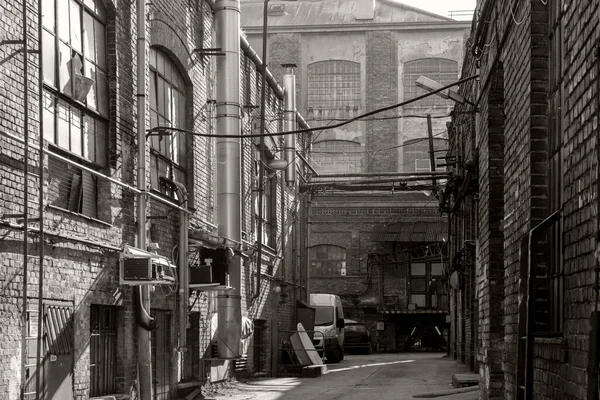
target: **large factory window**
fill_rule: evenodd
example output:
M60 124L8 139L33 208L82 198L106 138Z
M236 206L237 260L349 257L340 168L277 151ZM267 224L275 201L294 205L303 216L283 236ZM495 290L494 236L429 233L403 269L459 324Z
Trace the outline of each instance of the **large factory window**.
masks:
M445 86L458 80L458 65L456 61L447 59L437 58L424 58L406 62L404 65L403 83L404 87L404 101L408 100L427 93L424 89L417 87L416 82L419 77L423 75ZM445 99L439 96L433 95L407 105L404 108L446 108L454 106L453 100Z
M185 84L183 79L174 63L168 58L166 54L156 49L150 48L150 128L160 126L181 128L186 129L185 118L186 107ZM186 183L186 133L172 132L163 136L153 136L150 145L151 151L150 164L152 188L174 197L175 191L172 187L161 182L161 177L184 184Z
M361 100L361 77L360 64L356 62L337 60L330 60L313 63L308 66L308 107L315 109L348 109L360 108Z

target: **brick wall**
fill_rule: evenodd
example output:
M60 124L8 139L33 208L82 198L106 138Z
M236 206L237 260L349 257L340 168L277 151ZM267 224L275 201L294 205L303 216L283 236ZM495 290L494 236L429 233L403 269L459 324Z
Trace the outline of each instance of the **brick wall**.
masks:
M90 218L49 204L58 204L66 195L53 177L48 178L48 157L44 163L45 182L45 244L43 301L63 301L73 306L75 362L73 370L75 399L88 398L90 385L90 306L94 304L117 305L117 329L116 392L128 394L136 378L136 342L134 314L131 288L119 284L118 270L119 248L125 244L136 245L135 194L103 178L98 180L98 218ZM187 129L205 133L215 133L215 108L207 101L215 98L215 67L213 58L190 52L195 48L212 48L212 35L215 28L210 4L179 0L153 2L148 8L148 45L162 50L176 66L187 86ZM24 147L21 142L0 133L0 177L2 184L0 191L0 235L5 239L0 242L0 317L7 328L0 331L0 340L6 345L2 348L0 398L18 398L20 389L22 289L23 283L22 229L18 221L3 216L23 212L24 196L23 161ZM137 152L135 117L136 69L135 2L117 3L105 1L107 12L107 32L109 105L107 150L108 166L102 173L132 186L136 186ZM187 152L187 181L190 207L194 209L190 224L207 228L216 216L214 140L195 136L189 138ZM20 45L1 45L0 57L3 61L0 77L0 131L21 138L24 133L23 58L19 53L9 57ZM287 245L285 274L281 273L281 261L275 265L274 276L263 281L261 303L252 312L254 318L269 318L285 327L292 326L298 271L292 268L291 246ZM159 254L171 258L179 239L179 212L151 198L148 203L148 240L159 244ZM37 173L39 123L37 89L38 55L30 54L29 91L30 172ZM190 358L207 356L210 302L205 294L200 294L189 332L199 336L190 338ZM253 150L251 141L244 141L244 228L250 242L254 242L254 206L251 191ZM0 6L0 41L21 39L21 4L16 1ZM152 294L152 308L171 311L172 320L170 348L177 348L178 323L175 293L166 288L158 288ZM245 55L241 55L248 68L242 70L244 87L255 99L259 92L256 69ZM28 263L28 295L30 302L37 302L39 272L39 264L33 256ZM253 292L250 283L251 268L248 262L243 273L243 311L249 314ZM37 177L30 174L28 208L30 219L38 216ZM282 102L269 87L268 117L273 121L280 114ZM28 14L31 41L29 49L37 49L37 14L33 11ZM204 380L207 372L196 359L187 375ZM286 189L283 213L289 214L296 195L292 189ZM280 284L279 277L288 283L285 301L271 289ZM37 255L39 243L35 229L30 236L29 254ZM170 355L173 367L171 384L176 383L179 358L175 351ZM277 207L277 238L283 234L281 199ZM291 243L290 216L286 220L286 242ZM275 131L282 129L280 121L269 128ZM248 123L257 116L247 115L244 121ZM37 3L31 2L30 9L35 11ZM145 124L150 128L149 116Z
M398 95L397 90L398 86L397 59L398 47L396 39L396 33L391 31L371 31L366 33L366 94L365 98L368 111L397 103ZM394 149L380 150L398 144L398 121L394 119L379 121L368 121L366 130L368 134L366 140L366 149L368 154L377 151L377 157L366 160L366 172L388 172L397 170L397 153ZM385 115L393 115L394 110Z
M521 238L548 215L548 124L552 122L548 117L549 65L548 46L550 2L521 2L512 10L509 2L500 2L486 21L491 21L481 42L486 44L479 54L482 88L479 121L479 201L477 259L479 310L478 323L481 345L479 352L481 381L480 387L483 398L516 398L520 248ZM559 397L571 399L586 399L586 389L590 382L587 371L589 361L591 314L595 294L592 289L595 261L592 254L596 246L597 214L597 127L595 123L597 65L594 48L597 37L597 2L577 3L564 2L564 39L563 76L565 80L562 132L564 166L563 197L564 277L563 326L558 338L535 338L533 368L532 384L535 398L550 399ZM542 308L536 314L537 326L544 326L548 309ZM460 138L450 143L452 149L460 148ZM546 263L544 256L540 255L540 263Z

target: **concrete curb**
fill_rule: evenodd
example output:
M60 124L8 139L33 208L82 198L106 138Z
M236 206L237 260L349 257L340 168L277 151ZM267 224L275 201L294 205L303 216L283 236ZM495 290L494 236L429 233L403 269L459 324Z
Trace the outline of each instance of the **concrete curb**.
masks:
M421 394L413 395L413 398L433 398L446 396L463 393L474 392L478 390L478 386L471 386L473 387L468 387L448 390L435 392L425 393Z

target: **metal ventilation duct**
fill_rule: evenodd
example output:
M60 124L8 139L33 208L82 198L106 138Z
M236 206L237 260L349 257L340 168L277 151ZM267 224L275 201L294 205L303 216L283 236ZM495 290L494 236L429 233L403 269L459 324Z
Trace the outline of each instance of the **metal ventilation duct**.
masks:
M292 131L296 129L296 91L294 69L295 65L291 64L282 65L286 68L286 72L283 77L284 95L284 131ZM295 152L296 144L296 135L286 135L284 139L285 154L285 158L287 162L287 166L285 175L287 184L289 186L294 186L296 179L296 156Z
M239 135L241 131L240 114L240 0L216 0L214 7L217 31L217 46L226 54L217 58L216 104L217 118L217 133L221 135ZM217 171L218 234L235 242L241 242L241 138L218 138L216 143ZM239 358L239 345L241 337L241 260L239 254L228 258L227 269L231 290L218 295L218 352L221 359Z

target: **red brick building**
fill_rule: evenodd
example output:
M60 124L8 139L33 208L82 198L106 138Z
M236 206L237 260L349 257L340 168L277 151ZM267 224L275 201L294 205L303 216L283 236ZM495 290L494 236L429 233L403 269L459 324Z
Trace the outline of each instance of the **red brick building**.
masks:
M479 74L479 78L461 87L460 92L477 107L465 104L455 106L449 135L454 177L442 196L441 206L450 216L450 255L455 290L451 292L452 350L455 357L469 364L480 373L480 398L597 399L598 333L597 313L598 261L594 255L598 241L598 71L598 2L544 1L479 1L463 65L462 77Z
M314 128L330 126L349 118L387 106L391 106L425 93L415 82L422 74L445 85L456 81L462 66L464 39L470 24L456 21L393 1L347 0L332 1L305 0L272 2L268 10L268 62L276 75L282 72L280 64L295 63L298 67L298 109ZM447 220L439 215L436 197L419 191L407 193L398 186L392 190L388 180L387 190L342 191L338 186L310 192L307 262L310 272L310 291L340 294L348 318L368 322L379 351L401 351L417 322L427 326L432 320L443 331L447 306L441 288L442 268L441 244L447 233ZM380 178L398 179L402 174L431 172L426 114L430 114L436 157L443 157L447 145L446 126L452 106L452 101L433 96L334 129L314 130L310 160L320 177L312 176L311 183L317 185L327 181L348 182L357 179L367 183ZM263 2L259 0L242 1L242 27L253 47L262 49ZM408 249L425 251L416 260ZM435 246L431 253L423 246Z
M38 26L38 1L28 1L24 20L22 1L4 2L0 8L0 233L0 377L0 399L35 398L38 379L46 399L85 398L110 394L129 394L135 390L137 354L136 317L132 287L120 283L119 261L124 245L136 246L137 122L136 1L99 0L44 0ZM295 317L295 301L306 299L300 284L299 263L295 262L299 241L297 193L281 173L269 174L263 192L269 212L259 221L256 206L256 166L259 161L255 140L247 137L241 140L242 243L232 243L217 233L217 168L215 138L180 133L149 137L146 158L149 195L146 214L148 243L157 243L160 259L186 267L205 262L200 252L229 247L242 259L242 313L257 325L248 350L248 372L271 371L271 348L267 341L274 326L291 330ZM146 5L146 127L168 126L203 134L216 134L216 58L225 56L211 53L221 27L216 21L214 2L158 1ZM211 378L211 366L225 363L205 360L211 357L211 315L218 308L213 294L191 287L189 299L182 298L176 285L157 285L151 295L151 313L156 319L157 329L152 331L153 390L155 399L175 399L179 383L186 381L204 382ZM260 60L246 41L240 40L241 133L253 134L260 106ZM267 118L274 119L283 112L283 90L271 76L267 81ZM178 259L180 245L180 211L190 213L189 262ZM256 247L258 223L267 234L264 246L260 290L257 290ZM267 138L266 147L273 157L281 150L278 138ZM27 25L28 63L24 65L23 25ZM178 302L190 309L188 321L180 320ZM82 95L73 82L91 82L90 90ZM187 325L187 348L180 346L182 323ZM38 338L43 341L40 365L36 371ZM183 205L177 186L187 190L187 208ZM270 133L284 129L281 120L269 127ZM309 128L300 115L297 128ZM298 150L304 149L303 135L299 135ZM24 228L29 232L25 251Z

